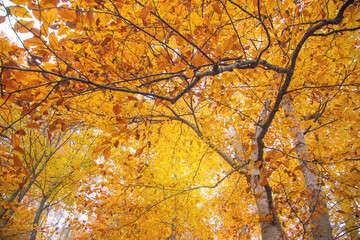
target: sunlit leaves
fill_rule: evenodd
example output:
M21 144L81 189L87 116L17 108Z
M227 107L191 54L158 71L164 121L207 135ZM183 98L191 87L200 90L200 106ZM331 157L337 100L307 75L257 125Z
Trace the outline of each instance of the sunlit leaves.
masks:
M14 26L14 30L21 33L26 33L30 31L34 24L34 21L28 21L20 20L16 22Z
M343 22L322 27L307 38L304 45L297 45L312 28L335 17L344 1L245 1L240 3L233 1L71 1L46 0L37 2L14 0L17 5L8 7L8 15L0 20L15 19L13 28L17 34L33 33L17 46L4 38L0 38L1 60L1 138L1 188L7 195L22 184L35 164L38 155L47 149L56 153L37 183L44 189L32 191L33 197L50 189L55 178L64 182L64 192L68 189L78 193L63 201L74 204L72 222L74 237L107 239L168 238L173 232L180 239L250 239L260 236L260 225L275 220L274 213L278 215L289 238L298 239L309 237L303 223L318 219L322 208L310 213L308 204L313 193L305 185L304 170L309 169L320 176L316 186L325 185L326 201L330 203L335 232L343 232L344 218L349 216L351 207L356 205L358 179L359 131L358 81L359 35L358 6L354 4L345 10ZM274 208L270 214L257 214L256 201L267 195L272 196ZM52 148L61 134L65 135L76 125L75 138L57 152ZM271 120L262 139L254 139L262 128L259 124L260 111L264 107L274 115L262 117L264 121ZM280 103L287 96L295 111L284 111ZM234 172L224 159L224 154L242 168ZM253 187L265 188L270 185L272 192L258 191L252 196ZM296 153L304 145L310 154ZM296 141L304 133L307 143ZM41 142L31 141L36 133ZM16 214L17 224L23 219ZM58 197L66 197L61 190ZM230 137L229 129L236 132ZM258 160L253 157L258 151Z
M31 15L25 7L19 6L9 6L8 9L9 10L11 15L13 15L17 17L25 18L29 18L33 17Z

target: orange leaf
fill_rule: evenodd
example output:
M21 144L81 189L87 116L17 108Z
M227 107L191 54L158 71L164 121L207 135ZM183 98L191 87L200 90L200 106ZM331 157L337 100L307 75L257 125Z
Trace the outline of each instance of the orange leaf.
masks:
M26 134L26 132L22 129L20 129L16 131L15 134L22 135L20 136L25 136Z
M300 165L296 167L296 168L292 171L301 170L305 167Z
M34 38L29 38L24 40L23 42L25 46L26 47L28 48L32 46L39 46L43 45L42 41L38 38L36 37L32 37Z
M61 124L61 131L64 132L65 132L67 126L65 122L62 121Z
M140 156L143 152L144 148L143 146L143 148L137 149L134 155L134 157Z
M263 188L267 183L268 185L268 182L266 178L264 177L262 178L261 179L259 183Z
M117 104L113 107L113 111L115 115L118 115L121 111L121 107Z
M57 47L58 49L58 41L57 37L53 31L49 36L49 42L51 46L52 47L56 49Z
M137 98L133 96L128 96L128 99L131 100L137 100Z
M6 16L0 16L0 24L4 22L5 22L6 18Z
M263 193L264 192L260 192L255 195L256 199L260 199L262 197Z
M38 123L30 123L26 125L26 128L33 129L39 129L40 127Z
M75 14L75 10L73 10L62 8L58 8L58 13L62 19L71 20L69 21L74 21L76 18Z
M56 129L56 123L55 122L49 125L49 131L52 132Z
M52 134L50 130L47 130L47 134L49 141L52 137Z
M193 71L189 68L187 68L185 74L185 75L187 78L191 78L193 75Z
M13 135L11 140L11 144L13 147L20 146L21 142L21 140L15 135Z
M13 166L17 169L21 168L23 166L21 161L19 157L15 154L14 154L12 158L13 158L14 165Z
M27 33L27 32L31 31L32 28L34 24L34 21L30 21L30 22L22 20L18 20L14 25L14 30L17 32L23 33Z
M96 147L94 151L92 152L97 153L98 153L102 151L106 146L105 145L101 145L97 147Z
M95 22L95 19L94 14L91 10L90 8L89 10L86 14L86 19L89 26L93 26Z
M13 149L21 154L25 154L25 153L24 149L19 146L15 146L17 147L13 147L15 148Z
M146 19L149 14L151 11L151 7L147 6L145 6L138 15L138 17L142 20L145 25L146 23Z
M111 147L106 148L103 152L104 158L107 159L111 156Z
M271 222L273 219L273 215L268 215L267 217L266 215L266 220L267 222Z
M218 5L219 4L214 4L216 3L212 4L212 7L215 12L220 15L221 11Z

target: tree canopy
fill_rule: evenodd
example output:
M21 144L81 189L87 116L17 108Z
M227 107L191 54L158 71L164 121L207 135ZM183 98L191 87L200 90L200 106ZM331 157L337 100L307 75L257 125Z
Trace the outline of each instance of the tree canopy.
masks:
M10 26L17 39L11 39L4 31L0 37L0 112L0 209L0 236L9 239L39 239L55 236L61 239L345 239L360 238L360 158L360 73L358 63L360 48L360 2L353 0L275 0L186 0L136 1L120 0L12 0L1 2L0 27Z

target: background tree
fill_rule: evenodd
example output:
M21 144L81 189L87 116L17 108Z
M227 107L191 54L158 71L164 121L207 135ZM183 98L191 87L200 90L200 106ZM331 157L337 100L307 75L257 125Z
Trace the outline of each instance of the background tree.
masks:
M357 206L358 196L359 107L358 100L359 7L357 1L240 1L112 1L39 1L14 0L15 6L8 6L3 3L4 15L0 20L9 22L18 36L31 32L33 37L22 40L22 47L12 45L3 39L1 43L1 77L2 109L19 112L18 117L7 121L2 128L2 136L15 140L16 132L13 128L21 119L28 118L31 125L49 109L56 113L47 127L58 124L65 128L78 122L102 136L93 150L94 169L77 180L82 183L77 198L77 210L88 221L72 219L75 227L84 233L78 237L113 239L152 236L190 238L245 238L260 236L264 239L297 238L327 239L350 234L354 223L348 221L350 210L345 204L340 212L336 210L342 196L350 200L349 206ZM351 196L339 190L350 178L353 182Z
M91 142L87 141L84 136L77 135L75 128L71 127L64 128L61 123L50 126L46 124L42 125L49 118L46 116L37 118L34 122L29 123L23 120L18 122L11 127L15 133L9 141L4 135L2 145L2 157L1 166L3 170L1 173L1 194L2 192L0 217L1 223L1 235L10 239L35 239L39 229L48 227L40 221L42 218L44 210L49 209L56 210L56 205L61 201L63 209L67 205L72 206L70 198L76 188L76 180L72 179L79 177L79 169L85 169L90 165L86 156L89 150L81 148L91 146ZM2 125L19 116L16 112L10 111L4 111L1 119ZM58 129L59 125L63 128Z

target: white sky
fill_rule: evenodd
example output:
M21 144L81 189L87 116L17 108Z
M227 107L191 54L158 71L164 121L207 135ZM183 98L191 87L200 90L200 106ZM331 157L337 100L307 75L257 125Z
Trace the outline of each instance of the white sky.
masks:
M3 32L12 40L17 44L21 45L21 42L19 38L20 36L23 40L34 36L30 33L23 34L25 33L19 33L18 36L15 34L11 26L12 26L15 24L15 20L10 17L11 18L8 17L4 23L0 24L0 31ZM6 7L14 5L13 3L8 0L0 0L0 15L2 16L6 15L6 11L4 7L5 6ZM37 22L35 18L35 25L38 21ZM38 26L34 26L34 27L38 27Z

